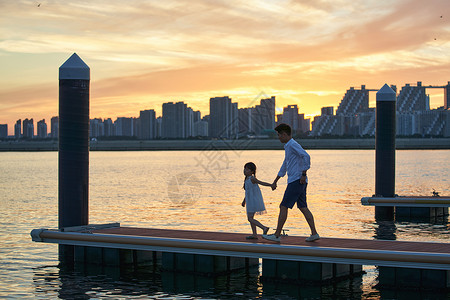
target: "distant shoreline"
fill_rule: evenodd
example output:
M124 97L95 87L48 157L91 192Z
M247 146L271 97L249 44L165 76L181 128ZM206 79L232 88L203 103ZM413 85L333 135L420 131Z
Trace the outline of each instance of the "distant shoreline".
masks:
M251 139L247 140L128 140L106 141L90 141L90 151L158 151L203 150L207 151L220 150L283 150L283 145L276 139ZM346 149L350 150L367 149L375 149L375 139L297 139L305 149ZM450 138L398 138L396 141L396 150L418 150L425 149L429 150L444 149L450 149ZM4 142L0 142L0 152L21 151L25 152L42 151L58 151L58 141L8 141Z

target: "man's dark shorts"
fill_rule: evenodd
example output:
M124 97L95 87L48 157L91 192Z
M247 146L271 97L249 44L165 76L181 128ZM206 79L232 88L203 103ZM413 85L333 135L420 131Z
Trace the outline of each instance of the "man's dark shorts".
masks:
M307 183L303 184L300 183L300 179L295 181L288 184L284 194L284 196L280 206L284 206L288 208L292 209L295 203L297 203L297 207L300 208L307 207L306 197L306 193Z

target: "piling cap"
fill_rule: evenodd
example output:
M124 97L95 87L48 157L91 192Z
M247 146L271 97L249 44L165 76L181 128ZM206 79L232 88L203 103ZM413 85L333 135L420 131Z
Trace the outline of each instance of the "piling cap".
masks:
M376 93L376 101L396 101L396 94L395 92L391 87L386 84Z
M82 80L90 80L90 69L88 65L75 53L67 60L67 61L60 66L59 71L59 80L69 79Z

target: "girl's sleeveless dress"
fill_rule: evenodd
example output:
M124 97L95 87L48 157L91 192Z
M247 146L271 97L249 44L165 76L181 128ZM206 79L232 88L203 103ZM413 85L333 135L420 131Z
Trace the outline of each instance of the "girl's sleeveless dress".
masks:
M266 211L262 195L260 188L258 184L253 184L251 181L251 176L246 179L244 184L245 190L246 207L247 213L251 213L262 214L266 213Z

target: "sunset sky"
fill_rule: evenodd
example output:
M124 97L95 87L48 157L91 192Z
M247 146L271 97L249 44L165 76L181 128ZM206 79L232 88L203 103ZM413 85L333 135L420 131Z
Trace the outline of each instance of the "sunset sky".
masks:
M218 0L162 1L139 0L127 1L105 0L44 0L40 1L0 0L0 124L8 124L9 133L13 135L13 125L17 119L33 118L36 122L45 118L48 124L51 117L58 115L58 69L75 51L91 69L90 118L137 117L140 110L153 109L160 115L162 102L183 101L203 115L209 114L209 98L228 95L242 107L255 106L257 95L276 96L278 112L287 104L298 104L300 112L312 117L319 114L322 106L337 106L348 88L365 84L367 88L378 89L385 83L397 85L399 89L406 83L422 81L424 85L445 85L450 79L450 0L312 0L294 1L280 0L252 1ZM443 105L443 89L431 90L431 108ZM370 107L375 105L375 93L370 94Z

